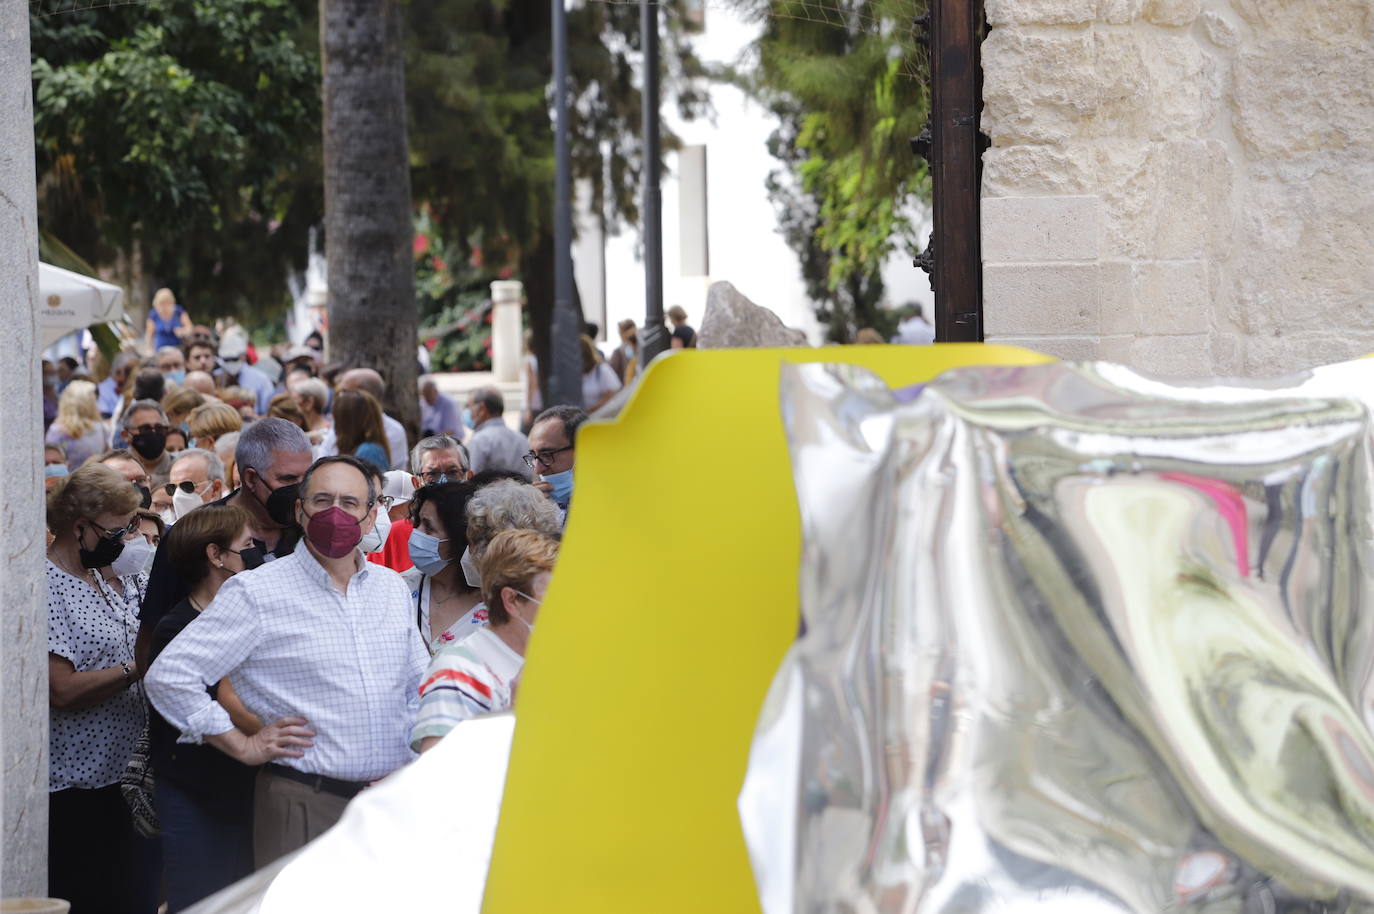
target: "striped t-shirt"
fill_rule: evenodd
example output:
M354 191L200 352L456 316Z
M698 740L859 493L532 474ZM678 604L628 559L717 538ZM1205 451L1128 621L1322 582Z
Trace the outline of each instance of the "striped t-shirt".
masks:
M416 752L423 738L444 736L460 722L484 714L508 710L512 703L512 690L525 659L513 650L485 624L466 637L439 650L434 656L419 686L420 704L410 744Z

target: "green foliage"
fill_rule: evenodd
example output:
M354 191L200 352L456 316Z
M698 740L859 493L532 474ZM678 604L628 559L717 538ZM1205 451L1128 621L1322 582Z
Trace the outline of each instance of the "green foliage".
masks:
M928 113L928 94L921 73L921 53L913 40L913 18L925 8L922 0L871 0L823 10L812 0L768 0L765 31L758 44L759 68L744 84L782 119L768 145L781 166L768 177L767 188L778 212L783 236L798 254L809 292L832 341L847 342L860 327L873 326L887 337L896 324L894 315L882 307L881 265L899 245L914 256L920 248L910 213L930 196L925 166L909 150L908 138L920 132Z
M482 250L489 259L521 258L552 230L554 167L549 78L551 70L551 14L548 0L413 0L406 7L407 100L414 200L428 202L436 226L457 246ZM636 222L642 158L640 94L636 84L639 64L639 11L635 4L590 2L568 12L573 174L592 181L593 205L605 213L612 232L624 221ZM686 117L705 111L706 101L700 82L703 70L683 40L670 4L662 44L665 98L673 97ZM676 139L667 135L664 147L672 148Z
M148 0L135 5L31 19L36 147L40 181L40 214L44 227L95 264L118 264L174 289L199 321L216 314L252 315L279 309L286 297L286 269L304 259L306 230L322 213L319 158L320 115L318 54L307 22L311 4L300 0Z
M484 266L480 250L465 255L462 247L446 241L439 232L429 212L423 209L416 221L416 292L421 341L431 348L432 371L485 371L491 368L491 335L489 297L490 281L510 274L508 269L494 274Z

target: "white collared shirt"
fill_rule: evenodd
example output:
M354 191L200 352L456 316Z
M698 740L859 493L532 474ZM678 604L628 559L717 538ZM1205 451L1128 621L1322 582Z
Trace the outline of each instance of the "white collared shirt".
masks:
M430 658L412 620L409 590L395 571L360 560L345 595L335 589L326 571L303 542L290 556L233 577L223 585L213 602L168 645L149 670L145 687L154 706L182 735L180 741L193 743L234 728L225 709L207 694L206 688L228 674L243 703L267 725L284 716L302 715L317 734L302 758L279 761L301 771L362 783L385 776L414 758L407 746L418 703L418 684Z

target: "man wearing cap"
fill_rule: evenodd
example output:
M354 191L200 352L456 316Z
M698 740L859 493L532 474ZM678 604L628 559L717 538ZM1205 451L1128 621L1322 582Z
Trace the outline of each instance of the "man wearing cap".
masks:
M414 477L406 470L393 470L384 474L384 483L381 495L383 499L390 499L389 515L392 531L399 523L406 527L404 535L393 536L389 534L382 549L365 555L368 561L399 571L408 570L413 564L409 556L408 542L411 526L408 519L409 504L415 490Z
M219 346L218 353L222 367L215 372L216 385L221 389L236 386L252 393L256 400L256 413L261 416L267 415L271 399L275 392L273 382L260 371L246 364L247 340L242 334L227 334Z

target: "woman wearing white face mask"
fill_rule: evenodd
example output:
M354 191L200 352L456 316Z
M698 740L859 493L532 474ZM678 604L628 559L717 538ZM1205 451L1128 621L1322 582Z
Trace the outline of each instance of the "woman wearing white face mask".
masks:
M150 717L150 753L156 781L155 800L162 830L169 911L178 911L252 872L252 806L255 771L209 745L177 744L178 733L155 711ZM213 601L223 582L262 563L262 558L250 535L250 518L244 510L230 505L204 505L182 518L168 535L170 557L190 587L190 594L160 619L151 638L153 658ZM234 694L225 679L209 691L229 710L236 724L256 732L258 725Z
M432 654L444 645L460 640L486 619L485 610L480 611L481 593L466 582L459 560L466 544L466 509L473 490L469 484L456 482L427 485L417 490L411 500L411 517L414 528L409 539L409 553L414 566L401 574L411 591L417 628Z
M419 709L411 738L412 749L423 753L462 721L484 714L507 710L512 706L529 641L557 559L559 542L551 536L531 530L509 530L496 535L488 544L480 564L484 595L490 621L462 641L441 648L421 680Z

